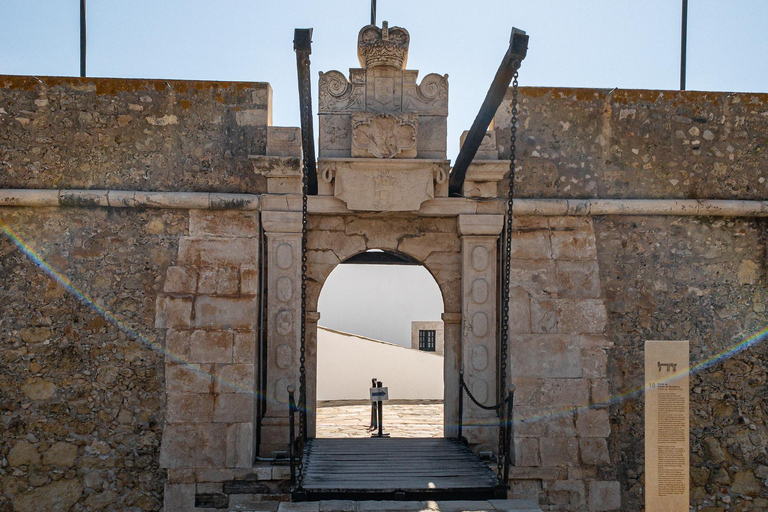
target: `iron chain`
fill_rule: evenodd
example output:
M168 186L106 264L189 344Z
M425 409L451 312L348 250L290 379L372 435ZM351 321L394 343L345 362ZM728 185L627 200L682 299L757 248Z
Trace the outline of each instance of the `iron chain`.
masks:
M302 167L302 216L301 263L301 301L300 324L300 367L299 388L300 392L299 429L299 442L297 476L298 487L301 488L303 483L303 462L304 442L307 437L307 430L306 367L306 322L307 276L307 228L308 176L309 164L307 152L303 150ZM311 93L309 80L302 80L303 86L301 92L303 99L309 99ZM309 111L309 101L303 101L303 109L302 116L312 117ZM308 133L302 130L303 148L307 147L313 142L308 140ZM301 57L309 61L309 55ZM309 69L309 62L308 62L305 69Z
M502 286L502 306L501 310L502 318L501 324L499 377L500 405L506 404L505 400L508 360L509 316L511 263L511 250L514 191L516 156L517 123L518 119L518 72L515 72L512 85L512 106L510 152L510 163L508 193L508 205L503 240L503 255L504 269L501 282ZM504 408L500 406L499 411L500 425L503 425L499 430L499 455L497 463L497 475L499 482L506 486L507 482L502 482L503 474L504 458L509 456L506 449L506 430L511 427L503 423L504 413Z

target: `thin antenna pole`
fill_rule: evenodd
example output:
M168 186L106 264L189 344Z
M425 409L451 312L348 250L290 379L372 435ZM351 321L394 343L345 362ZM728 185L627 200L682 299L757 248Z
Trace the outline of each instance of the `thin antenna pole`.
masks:
M371 0L371 25L376 25L376 8L377 0Z
M80 0L80 77L86 77L86 0Z
M681 57L680 80L680 91L686 91L686 71L687 49L687 30L688 8L688 0L682 0L682 17L681 40Z

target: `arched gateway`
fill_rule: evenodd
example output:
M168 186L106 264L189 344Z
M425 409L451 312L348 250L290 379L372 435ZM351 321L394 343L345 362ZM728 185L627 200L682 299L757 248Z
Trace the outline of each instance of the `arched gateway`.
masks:
M290 478L294 499L374 497L443 497L460 498L506 496L511 478L526 483L527 474L507 475L517 444L528 465L537 466L540 433L529 431L528 437L515 439L509 426L507 336L506 302L520 293L525 296L516 307L528 305L527 296L547 287L536 269L541 265L546 276L556 257L571 258L567 251L546 251L535 261L518 263L515 292L508 292L510 237L501 236L510 221L506 180L510 167L510 130L487 130L526 51L527 37L515 30L508 51L453 169L446 157L447 77L431 73L417 83L418 72L405 69L409 40L407 30L370 24L360 31L357 50L362 68L321 73L319 83L319 158L315 162L309 79L310 30L296 30L296 41L303 129L267 127L266 155L251 157L255 172L265 178L267 193L259 197L258 211L191 212L189 238L180 244L178 266L166 276L166 295L158 298L157 327L168 328L168 348L189 346L190 367L168 360L166 378L171 419L164 432L160 463L170 471L165 497L167 510L185 510L193 500L198 508L234 497L286 491L285 480ZM422 264L436 279L444 300L444 440L399 440L417 443L406 446L393 439L374 448L367 444L326 444L315 438L318 299L323 283L336 265L368 250L381 250ZM522 333L541 333L543 344L559 350L561 339L554 337L546 299L538 303L536 325L526 317L515 339L519 353L547 350L530 344ZM206 282L188 290L182 265L239 267L231 288L217 282L216 268ZM580 221L551 227L546 221L528 227L555 243L560 229L570 238L564 247L589 239L592 227ZM330 467L338 475L356 475L370 463L370 451L383 449L379 460L392 461L371 485L327 475ZM538 367L556 377L578 377L560 369L560 354L527 368L518 364L515 377L540 377ZM495 472L477 456L484 453L499 461ZM497 133L506 134L506 143L496 140ZM343 458L352 465L338 470Z
M362 68L350 70L349 77L337 71L319 74L319 156L315 170L311 149L304 152L303 166L307 175L306 203L302 197L302 169L294 159L255 158L256 171L265 174L270 195L263 197L261 218L266 240L267 279L266 328L266 400L259 432L260 452L264 455L287 451L288 387L294 385L303 411L299 429L309 438L314 437L317 301L323 282L336 265L361 252L375 249L404 255L424 265L438 281L445 302L445 436L455 439L460 422L465 425L462 433L476 451L498 452L498 413L467 402L459 418L460 370L464 369L465 384L481 405L490 407L502 399L498 365L498 241L504 225L506 194L497 194L498 184L509 167L508 161L498 160L498 148L489 134L480 151L487 159L471 165L460 197L449 197L449 162L446 158L446 123L448 112L448 77L430 73L418 84L416 71L405 70L409 40L406 29L371 25L360 30L357 49ZM304 125L304 148L311 148L311 127ZM280 134L274 130L267 144L279 144ZM297 45L302 73L301 33L297 31ZM302 282L307 288L302 306ZM521 56L510 67L519 67ZM302 261L307 263L302 277Z

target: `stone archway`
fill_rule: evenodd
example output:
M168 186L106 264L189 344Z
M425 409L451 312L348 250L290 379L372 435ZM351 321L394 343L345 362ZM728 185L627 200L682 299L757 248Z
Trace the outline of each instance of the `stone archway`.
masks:
M444 311L442 317L445 324L444 379L445 426L455 425L457 421L458 393L458 373L460 366L461 341L459 324L461 316L461 241L458 235L456 218L436 218L408 216L383 217L379 215L348 215L334 217L310 216L308 226L307 361L308 432L311 438L315 431L314 412L316 404L317 354L316 326L320 317L317 311L318 300L323 285L333 269L342 262L357 254L376 249L397 254L403 254L418 262L430 273L437 283L443 299ZM455 432L448 426L444 431L445 437L455 437Z

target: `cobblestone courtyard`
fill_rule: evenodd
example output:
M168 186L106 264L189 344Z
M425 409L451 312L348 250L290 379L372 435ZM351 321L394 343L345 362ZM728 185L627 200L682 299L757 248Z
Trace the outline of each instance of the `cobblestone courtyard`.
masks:
M402 437L421 438L428 437L439 438L443 437L443 403L431 401L410 401L405 403L391 403L385 402L383 408L384 430L394 437ZM337 402L320 402L317 412L317 429L316 434L318 438L335 438L366 437L370 435L368 428L371 420L371 407L370 403L365 404Z

